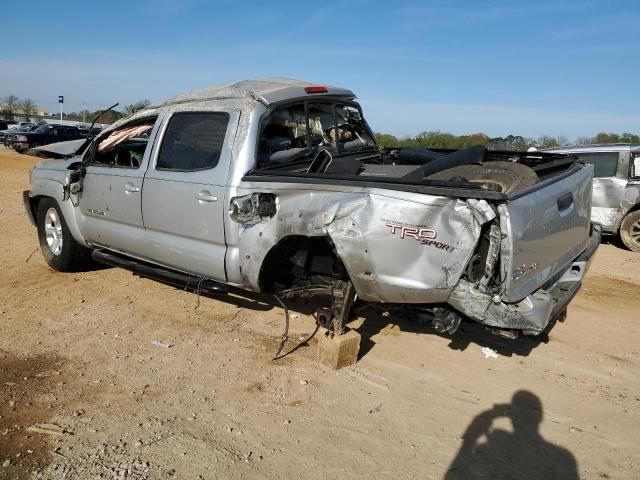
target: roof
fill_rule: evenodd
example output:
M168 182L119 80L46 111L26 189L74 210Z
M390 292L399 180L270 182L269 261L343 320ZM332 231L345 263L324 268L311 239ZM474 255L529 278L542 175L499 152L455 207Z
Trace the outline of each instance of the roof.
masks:
M316 86L320 84L307 81L285 78L266 78L254 80L244 80L222 85L208 87L171 98L162 103L150 108L179 104L212 100L252 99L266 105L290 98L306 96L305 87ZM320 95L343 96L355 99L355 94L350 90L326 85L328 92Z
M153 105L138 111L132 115L119 119L103 130L103 135L132 120L143 118L153 114L157 114L161 109L178 105L205 103L211 101L233 108L248 109L254 108L258 102L267 106L284 100L305 97L342 97L353 100L356 96L352 91L337 87L322 85L327 88L327 93L309 94L303 88L310 86L321 86L317 83L287 78L266 78L254 80L244 80L222 85L209 87L173 97L161 103Z
M620 143L611 143L609 144L595 144L583 145L565 146L542 149L539 151L562 153L593 152L615 152L640 151L640 144Z

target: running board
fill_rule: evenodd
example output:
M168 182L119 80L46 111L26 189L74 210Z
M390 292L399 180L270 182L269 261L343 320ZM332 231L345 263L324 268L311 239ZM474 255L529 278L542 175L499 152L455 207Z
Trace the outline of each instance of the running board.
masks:
M92 252L93 259L101 263L125 269L130 271L139 276L156 280L189 290L206 294L227 294L229 290L228 286L222 283L213 280L184 273L141 261L105 250L99 249Z

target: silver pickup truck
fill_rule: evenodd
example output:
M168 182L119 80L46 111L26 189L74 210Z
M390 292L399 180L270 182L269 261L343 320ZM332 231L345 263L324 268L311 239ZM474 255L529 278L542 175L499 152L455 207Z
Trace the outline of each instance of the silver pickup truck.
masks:
M560 316L579 289L591 259L600 242L600 228L590 222L592 167L564 154L489 152L479 146L453 152L418 149L379 149L352 91L288 79L246 81L197 91L148 108L110 126L93 139L47 149L55 159L42 162L30 172L31 189L23 193L26 212L37 229L42 252L50 267L60 271L78 270L89 257L198 292L224 294L230 287L272 293L280 300L303 294L327 303L317 321L340 335L354 301L414 305L431 313L438 331L454 332L464 317L505 333L540 335Z

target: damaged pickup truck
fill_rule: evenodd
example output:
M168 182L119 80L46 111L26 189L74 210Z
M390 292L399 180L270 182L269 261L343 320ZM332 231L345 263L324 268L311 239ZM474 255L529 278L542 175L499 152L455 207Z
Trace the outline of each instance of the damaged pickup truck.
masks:
M150 107L116 123L97 136L64 152L64 144L55 145L57 159L42 162L30 172L31 190L24 192L25 210L37 229L43 255L52 268L63 272L77 269L89 258L134 271L140 275L205 293L226 293L232 287L274 294L280 300L300 296L312 297L325 307L316 320L336 334L342 333L353 301L413 305L430 313L438 331L453 333L465 317L504 333L534 335L542 333L561 315L577 291L600 241L601 229L590 222L592 167L571 156L548 153L490 152L480 146L457 151L414 149L379 149L352 91L289 79L267 79L241 82L197 91Z

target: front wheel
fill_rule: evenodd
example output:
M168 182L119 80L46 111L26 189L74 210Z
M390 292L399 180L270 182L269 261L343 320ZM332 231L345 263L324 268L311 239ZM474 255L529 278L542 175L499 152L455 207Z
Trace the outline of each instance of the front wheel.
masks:
M36 220L39 241L41 250L47 264L55 270L63 272L77 271L86 265L90 257L90 250L76 242L69 230L68 226L56 201L50 198L44 198L38 204Z
M625 246L630 250L636 252L640 252L640 210L637 210L626 215L620 227L620 237Z

